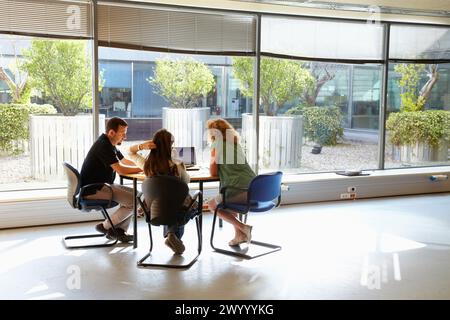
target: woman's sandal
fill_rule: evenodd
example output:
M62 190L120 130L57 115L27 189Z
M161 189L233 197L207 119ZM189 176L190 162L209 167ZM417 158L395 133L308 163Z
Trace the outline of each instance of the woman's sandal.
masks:
M231 240L230 240L228 244L230 245L228 246L239 246L240 244L248 242L248 240L244 237L236 237Z

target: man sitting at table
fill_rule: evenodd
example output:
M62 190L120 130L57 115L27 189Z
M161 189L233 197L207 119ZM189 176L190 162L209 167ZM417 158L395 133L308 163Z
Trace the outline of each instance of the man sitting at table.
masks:
M97 231L104 234L110 239L117 239L121 242L129 242L133 240L133 236L126 233L133 213L133 189L122 185L114 184L116 173L123 174L130 174L142 172L133 161L126 159L116 147L122 143L126 138L128 124L122 119L117 117L113 117L106 123L106 133L103 133L95 142L90 149L85 159L80 173L81 177L81 187L89 184L98 183L106 183L111 185L112 191L112 200L120 204L120 207L112 214L111 219L116 229L116 235L112 231L110 223L106 220L96 226ZM111 199L110 189L106 187L94 187L87 191L86 199Z

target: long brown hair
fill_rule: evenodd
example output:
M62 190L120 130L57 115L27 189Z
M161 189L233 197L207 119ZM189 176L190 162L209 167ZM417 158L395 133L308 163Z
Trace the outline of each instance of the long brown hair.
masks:
M153 138L153 142L156 146L156 148L152 149L150 153L146 159L144 166L144 172L146 176L163 175L169 175L180 176L176 165L172 162L171 151L172 153L173 136L170 132L165 129L160 129L154 134Z

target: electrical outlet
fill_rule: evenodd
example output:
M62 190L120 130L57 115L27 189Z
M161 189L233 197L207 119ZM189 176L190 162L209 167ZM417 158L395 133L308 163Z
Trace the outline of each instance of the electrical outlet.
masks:
M348 193L344 193L340 194L340 199L355 199L356 197L356 193L352 192Z
M356 192L356 187L355 186L351 186L347 188L347 191L348 193L352 193Z

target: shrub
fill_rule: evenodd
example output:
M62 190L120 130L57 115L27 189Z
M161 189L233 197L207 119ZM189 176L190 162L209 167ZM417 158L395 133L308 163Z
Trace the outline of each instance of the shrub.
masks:
M47 104L41 104L43 105L35 104L30 104L26 106L29 110L29 114L56 114L57 112L57 111L54 106Z
M342 123L343 119L343 115L338 107L311 107L300 106L290 109L286 114L302 114L304 121L304 135L310 140L323 145L335 145L338 143L338 139L342 138L343 134L343 128Z
M28 127L30 114L52 114L56 113L56 109L50 105L41 105L31 104L27 105L13 104L0 104L0 150L6 152L13 154L18 154L22 152L20 145L14 142L28 139L29 133L29 129Z
M450 112L443 110L429 110L425 111L390 113L390 114L386 123L386 128L389 132L389 142L395 145L413 145L419 142L426 143L435 146L439 144L442 139L450 142Z
M0 150L8 152L15 154L20 152L20 151L14 142L18 140L23 140L28 138L28 119L29 113L28 109L24 106L14 105L8 105L2 104L0 107Z

